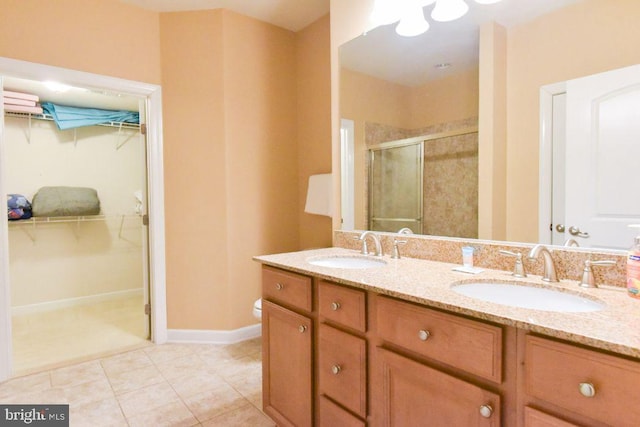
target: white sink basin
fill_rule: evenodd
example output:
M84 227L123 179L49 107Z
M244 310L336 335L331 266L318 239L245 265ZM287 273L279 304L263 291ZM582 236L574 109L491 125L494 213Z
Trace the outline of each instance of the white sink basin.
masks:
M381 267L387 264L383 259L366 256L327 256L325 257L317 257L306 259L310 264L318 266L334 268L353 269L364 269Z
M605 308L605 304L594 300L577 295L547 288L499 283L476 282L453 285L451 289L456 293L480 300L509 306L546 311L563 312L585 312L598 311Z

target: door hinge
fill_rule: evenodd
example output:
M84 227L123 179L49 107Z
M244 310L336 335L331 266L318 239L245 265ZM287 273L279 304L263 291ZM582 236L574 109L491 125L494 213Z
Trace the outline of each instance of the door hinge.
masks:
M144 314L146 315L150 315L151 311L151 308L149 303L148 303L144 305Z
M148 214L143 214L142 217L142 221L143 225L148 226L149 224L149 218Z
M141 124L140 127L140 132L142 135L146 135L147 133L147 128L146 124Z

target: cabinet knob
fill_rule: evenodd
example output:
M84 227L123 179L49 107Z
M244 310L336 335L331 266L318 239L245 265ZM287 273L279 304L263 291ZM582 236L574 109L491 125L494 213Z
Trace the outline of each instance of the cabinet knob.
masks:
M332 302L330 306L333 311L338 311L336 310L340 309L341 305L339 302Z
M489 405L482 405L480 408L480 413L482 417L486 418L490 418L493 412L493 408Z
M284 287L284 285L280 283L276 283L275 286L277 290L282 290Z
M307 328L305 325L300 325L298 329L300 333L302 333L306 332Z
M340 365L336 364L337 365L333 365L331 369L333 374L336 375L340 373L342 368L341 367Z
M420 330L418 334L419 339L422 341L426 341L430 336L430 332L426 330Z
M582 395L590 398L595 396L596 392L595 387L590 383L580 383L579 386L579 390Z

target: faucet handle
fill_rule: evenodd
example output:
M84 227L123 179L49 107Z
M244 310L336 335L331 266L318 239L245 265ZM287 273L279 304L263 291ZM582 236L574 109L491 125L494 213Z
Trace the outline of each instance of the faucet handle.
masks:
M612 260L605 260L597 261L585 260L585 266L583 270L583 274L579 286L586 288L596 288L598 287L595 282L595 278L593 272L592 266L611 266L616 265L616 261Z
M362 242L361 250L361 254L366 255L368 255L369 254L366 239L362 239L361 236L354 236L353 239Z
M518 253L510 251L504 250L500 250L499 253L516 258L514 269L512 276L522 278L527 277L522 260L522 253Z
M408 242L405 240L399 240L395 237L393 240L393 252L391 258L396 259L400 259L401 257L399 251L398 245L401 244L405 244Z

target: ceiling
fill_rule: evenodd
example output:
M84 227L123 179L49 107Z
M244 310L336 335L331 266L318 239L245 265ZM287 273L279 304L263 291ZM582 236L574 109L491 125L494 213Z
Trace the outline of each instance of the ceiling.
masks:
M468 13L461 18L451 22L435 22L429 17L434 5L424 7L424 14L430 24L430 29L421 35L414 37L403 37L395 34L395 24L379 27L341 46L340 51L340 60L343 67L385 80L412 87L478 66L479 52L479 26L485 22L494 21L506 27L512 27L523 23L549 12L584 0L503 0L499 4L481 5L472 0L465 0L470 8ZM436 64L452 64L448 69L437 69Z
M136 5L143 8L160 12L183 11L224 8L296 32L304 28L329 12L329 0L117 0L126 3Z

